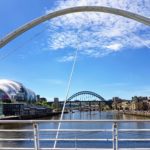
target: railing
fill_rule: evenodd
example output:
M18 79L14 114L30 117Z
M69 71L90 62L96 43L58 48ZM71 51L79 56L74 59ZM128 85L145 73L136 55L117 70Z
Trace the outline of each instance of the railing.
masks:
M108 124L112 126L109 128L95 128L88 129L82 128L78 129L78 128L74 129L70 128L70 129L66 128L62 128L59 130L60 136L62 136L56 139L55 135L57 131L57 126L60 121L58 120L0 120L0 143L2 143L2 145L0 145L0 150L54 150L52 149L58 150L56 149L63 150L86 150L86 149L90 150L94 149L95 150L132 150L136 149L141 150L150 150L150 146L149 148L145 148L145 144L143 148L134 147L129 148L125 147L120 147L119 144L121 142L146 142L150 142L150 138L140 137L142 138L121 138L119 134L122 133L126 134L127 133L135 133L139 132L137 134L150 132L150 120L62 120L61 123L64 124L82 124L88 124L92 124L96 125ZM94 148L82 147L77 146L77 142L105 142L105 143L109 142L109 146L111 143L111 147L98 147ZM53 144L51 144L51 147L43 147L41 143L41 142L45 141L43 142L53 143L54 141L63 142L75 142L75 143L74 147L61 147L57 146L57 148L53 148ZM67 136L72 134L74 133L82 133L83 135L87 133L90 135L94 133L98 134L107 133L103 138L95 138L88 136L88 138L77 138L77 136L76 135L73 139ZM122 124L126 124L126 123L130 124L135 123L144 123L148 124L149 128L135 128L131 129L120 128L119 125ZM17 142L16 146L20 141L22 146L22 142L33 142L35 146L31 147L13 147L14 144L10 145L12 144L10 143ZM8 137L12 134L13 133L30 133L25 136L25 138L13 138ZM20 129L8 129L8 124L21 124L22 128ZM41 128L40 125L45 123L47 124L51 124L55 125L55 129L50 127L51 128ZM53 137L48 138L50 137L45 138L41 136L42 134L40 133L44 133L46 135L50 135L50 133L53 133ZM29 128L23 128L23 125L30 125ZM9 136L7 137L3 136L5 132ZM9 147L8 145L3 143L9 143ZM6 130L5 125L7 125L7 129ZM63 137L61 134L62 133L63 133Z

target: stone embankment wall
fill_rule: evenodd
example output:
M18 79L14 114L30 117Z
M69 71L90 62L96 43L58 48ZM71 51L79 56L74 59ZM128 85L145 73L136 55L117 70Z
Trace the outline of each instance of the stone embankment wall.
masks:
M120 113L131 115L142 116L146 117L150 117L150 111L120 111Z

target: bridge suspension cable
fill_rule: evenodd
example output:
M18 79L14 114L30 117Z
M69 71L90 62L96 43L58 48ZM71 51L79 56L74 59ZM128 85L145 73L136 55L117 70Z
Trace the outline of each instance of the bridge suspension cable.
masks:
M48 26L46 27L40 31L36 33L31 37L24 42L22 43L18 46L17 46L9 51L3 55L1 53L0 57L0 61L3 60L4 60L12 54L16 52L17 50L18 52L18 49L22 48L32 41L36 38L40 36L47 28L48 30Z
M71 70L68 82L67 87L66 96L65 97L65 101L64 101L62 110L59 125L58 123L58 128L56 134L56 139L55 137L56 141L55 139L54 144L53 148L56 148L58 136L59 136L59 132L61 125L61 120L63 119L63 115L64 113L65 107L68 97L70 90L72 78L74 71L77 59L78 51L79 51L79 47L77 47L77 49L75 51L74 58Z

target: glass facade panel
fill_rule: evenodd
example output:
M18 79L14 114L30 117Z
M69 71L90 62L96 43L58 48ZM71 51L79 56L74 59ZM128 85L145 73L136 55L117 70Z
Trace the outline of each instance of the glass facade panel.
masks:
M0 118L3 114L3 109L2 100L4 93L4 92L0 90Z
M3 79L1 79L0 82L0 88L1 92L0 93L0 97L2 98L3 102L4 102L8 103L6 102L22 101L32 101L32 102L36 101L36 94L31 90L23 86L21 83L9 80Z

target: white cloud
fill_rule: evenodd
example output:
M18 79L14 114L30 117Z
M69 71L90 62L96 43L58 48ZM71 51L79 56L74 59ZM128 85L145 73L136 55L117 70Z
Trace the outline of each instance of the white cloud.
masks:
M118 43L112 43L114 44L107 45L106 48L111 49L113 51L119 51L121 49L122 45Z
M58 58L58 62L69 62L74 60L74 56L72 55L68 55L70 56L65 56L59 59Z
M87 55L91 57L101 57L113 52L116 52L121 50L124 48L132 47L137 48L147 46L149 49L150 45L150 28L142 24L132 20L123 17L110 14L93 12L87 13L78 13L70 14L55 18L49 22L49 36L48 43L50 48L55 50L62 49L69 47L75 49L78 47L80 51L80 54ZM76 6L86 6L84 5L93 6L91 5L100 6L105 6L117 8L126 10L143 15L149 17L150 15L150 4L149 0L132 1L126 0L64 0L66 1L60 0L62 1L57 1L56 6L53 10L47 10L46 13L56 10L59 10L65 8ZM68 56L64 56L61 61L65 62L66 61L71 61L74 57L70 55Z

